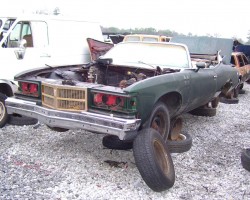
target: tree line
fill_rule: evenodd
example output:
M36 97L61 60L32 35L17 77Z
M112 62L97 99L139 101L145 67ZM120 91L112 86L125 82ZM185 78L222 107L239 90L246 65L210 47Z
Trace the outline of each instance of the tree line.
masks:
M169 37L178 36L196 36L198 35L193 35L191 32L186 35L184 34L178 33L178 32L166 29L164 30L156 30L156 29L151 27L147 28L122 29L120 29L116 27L102 27L102 32L105 33L120 34L124 35L129 34L145 34L160 35L164 35ZM247 42L244 42L241 38L237 38L233 37L232 39L236 40L240 43L242 44L246 44L250 45L250 30L249 30L247 38ZM208 34L204 36L215 37L219 37L219 35L218 34L212 35Z

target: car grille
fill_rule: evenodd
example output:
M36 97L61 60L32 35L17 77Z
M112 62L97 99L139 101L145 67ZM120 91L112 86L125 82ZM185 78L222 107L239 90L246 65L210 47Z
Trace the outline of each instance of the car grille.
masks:
M87 89L85 88L79 88L75 86L55 85L44 83L42 85L42 105L51 108L60 110L77 111L86 111L87 107Z

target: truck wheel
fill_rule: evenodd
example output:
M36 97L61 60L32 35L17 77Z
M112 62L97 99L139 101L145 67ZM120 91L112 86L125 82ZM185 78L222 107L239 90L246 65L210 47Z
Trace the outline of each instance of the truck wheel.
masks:
M133 141L131 140L121 140L117 137L119 136L111 135L105 135L102 140L102 142L103 146L109 149L124 150L128 150L133 148Z
M160 102L158 103L157 103L153 109L153 110L149 119L149 126L146 128L152 128L156 130L156 131L160 133L164 140L167 140L170 128L170 119L169 112L167 107L164 103Z
M7 98L4 94L0 93L0 128L4 127L8 120L9 116L6 109L5 104L5 99Z
M192 138L190 134L186 133L181 133L178 138L174 140L168 139L166 143L168 148L169 148L170 153L181 153L186 152L190 150L192 146Z
M59 127L52 127L47 125L48 128L56 132L65 132L69 130L70 129L67 129Z
M160 191L166 190L170 188L174 185L175 179L175 172L173 162L169 151L166 144L163 139L161 135L155 130L151 128L143 129L139 131L138 135L135 139L133 145L133 152L135 160L136 165L143 179L148 186L153 190L157 192L162 192Z
M248 170L249 172L250 170L250 148L246 148L248 149L244 149L241 154L241 163L244 169Z
M206 116L211 117L216 115L216 108L212 108L200 107L201 108L197 108L191 111L190 110L190 114L198 116Z
M9 117L8 124L20 126L27 125L33 125L37 123L38 121L37 119L25 116L24 116L17 114L11 114L13 115L9 115Z

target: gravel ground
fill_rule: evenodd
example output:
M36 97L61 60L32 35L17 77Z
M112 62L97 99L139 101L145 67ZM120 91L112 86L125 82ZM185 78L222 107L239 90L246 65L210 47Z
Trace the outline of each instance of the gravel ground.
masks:
M242 149L250 147L250 106L249 102L250 96L250 85L245 85L246 94L239 95L240 103L235 105L220 104L215 117L200 117L184 114L184 130L190 133L193 137L193 146L189 152L178 154L172 154L176 172L176 181L174 187L169 190L159 193L154 192L144 183L134 163L132 151L118 151L105 149L102 145L102 136L80 130L72 130L62 133L53 132L44 125L36 129L31 126L16 126L8 125L0 130L0 199L108 199L180 199L184 200L195 199L250 199L250 173L241 166L240 156ZM110 166L105 160L122 162L118 167Z

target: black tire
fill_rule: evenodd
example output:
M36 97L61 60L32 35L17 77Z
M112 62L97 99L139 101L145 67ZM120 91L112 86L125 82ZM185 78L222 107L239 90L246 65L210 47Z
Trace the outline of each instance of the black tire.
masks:
M181 133L178 139L176 140L172 140L168 139L166 143L168 148L171 154L172 153L181 153L186 152L190 150L192 146L192 138L190 134L186 133Z
M250 148L246 148L248 149L244 149L241 154L241 163L244 169L248 170L249 172L250 170Z
M170 128L170 119L169 112L167 107L164 103L160 102L158 102L154 107L150 116L148 126L147 124L146 128L152 128L159 132L161 136L162 136L164 140L167 140Z
M239 89L239 94L245 94L247 92L245 90L241 89L240 91Z
M6 109L5 104L5 99L7 98L6 95L5 95L1 93L0 94L0 128L4 127L7 122L9 118L9 116Z
M52 127L47 125L48 128L54 131L59 132L65 132L69 130L69 129L58 127Z
M191 111L190 110L190 114L198 116L206 116L211 117L216 115L216 108L209 108L203 107L205 108L200 107L202 108L197 108Z
M102 142L103 146L109 149L124 150L128 150L133 148L133 141L129 140L121 140L117 137L119 136L111 135L105 135L102 140Z
M237 98L232 98L228 99L230 98L221 97L220 100L221 103L230 104L238 104L239 103L239 99Z
M34 118L24 116L17 114L11 114L13 115L9 115L9 117L8 124L20 126L27 125L33 125L39 122L38 121L38 120Z
M217 97L211 101L211 107L213 108L217 108L219 104L219 99L220 101L219 97Z
M172 158L167 146L162 137L157 131L151 128L146 129L142 129L137 136L134 141L133 146L133 152L135 160L136 165L143 179L148 186L154 191L159 192L166 190L170 188L174 185L175 179L175 172L173 163Z

